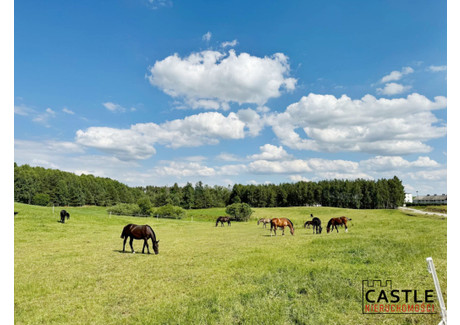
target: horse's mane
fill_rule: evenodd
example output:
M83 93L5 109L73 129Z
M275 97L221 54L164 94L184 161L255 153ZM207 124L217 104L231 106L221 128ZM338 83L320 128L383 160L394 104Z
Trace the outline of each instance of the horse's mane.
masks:
M327 226L327 228L331 228L330 227L332 223L333 218L331 218L328 223Z
M287 218L286 218L291 224L291 225L294 230L294 226L292 222L292 221Z
M150 225L145 225L152 231L153 235L154 238L152 239L156 241L156 236L153 230Z

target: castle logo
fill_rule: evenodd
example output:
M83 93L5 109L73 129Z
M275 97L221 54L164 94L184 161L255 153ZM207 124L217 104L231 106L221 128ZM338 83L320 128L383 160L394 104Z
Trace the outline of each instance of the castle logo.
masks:
M436 309L434 293L434 290L399 289L393 289L392 280L362 280L362 314L436 314L440 311Z

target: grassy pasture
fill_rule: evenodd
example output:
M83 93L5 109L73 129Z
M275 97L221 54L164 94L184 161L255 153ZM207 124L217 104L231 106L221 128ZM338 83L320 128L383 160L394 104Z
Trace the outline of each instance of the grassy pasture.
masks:
M447 205L427 205L423 206L410 206L410 208L420 210L426 212L430 212L445 213L446 215L447 211Z
M59 223L59 208L52 215L52 209L15 203L15 234L14 238L15 276L15 324L292 324L434 324L439 322L439 315L361 315L361 282L366 279L392 279L394 287L405 289L434 289L431 276L427 271L425 257L433 256L446 303L447 265L447 219L435 216L409 215L397 210L352 210L329 208L257 208L250 222L240 223L233 222L231 227L214 227L216 216L225 214L223 209L191 210L185 220L178 220L108 216L104 208L94 207L68 208L70 219L64 224ZM120 236L123 226L129 223L150 224L160 241L160 255L141 254L142 241L134 241L135 254L121 253L122 243ZM268 231L255 223L260 217L289 217L296 226L295 236L290 235L270 237ZM353 218L348 234L341 228L338 233L326 234L325 226L329 218L342 215ZM323 235L314 235L301 227L312 213L323 221Z

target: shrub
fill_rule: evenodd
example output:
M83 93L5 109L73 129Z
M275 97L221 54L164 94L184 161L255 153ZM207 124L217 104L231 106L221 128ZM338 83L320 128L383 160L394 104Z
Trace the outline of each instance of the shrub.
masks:
M235 203L226 207L226 213L230 215L237 221L248 221L253 212L250 206L246 203Z
M137 204L140 209L142 215L145 216L151 216L153 212L152 207L152 205L150 199L146 197L142 197L144 198L140 198L137 202Z
M154 210L154 215L160 218L183 219L186 215L186 211L183 208L169 204L158 208Z
M39 194L35 194L32 201L34 205L44 206L48 205L50 201L50 197L48 194L42 193L37 193Z
M115 205L107 209L107 212L116 215L141 216L142 212L140 208L137 204L131 204L121 203L116 205Z

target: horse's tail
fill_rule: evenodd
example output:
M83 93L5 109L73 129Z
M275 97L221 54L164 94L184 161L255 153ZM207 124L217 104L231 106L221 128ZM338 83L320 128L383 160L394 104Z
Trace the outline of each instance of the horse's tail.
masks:
M120 238L124 238L125 236L125 231L128 226L125 226L122 231Z

